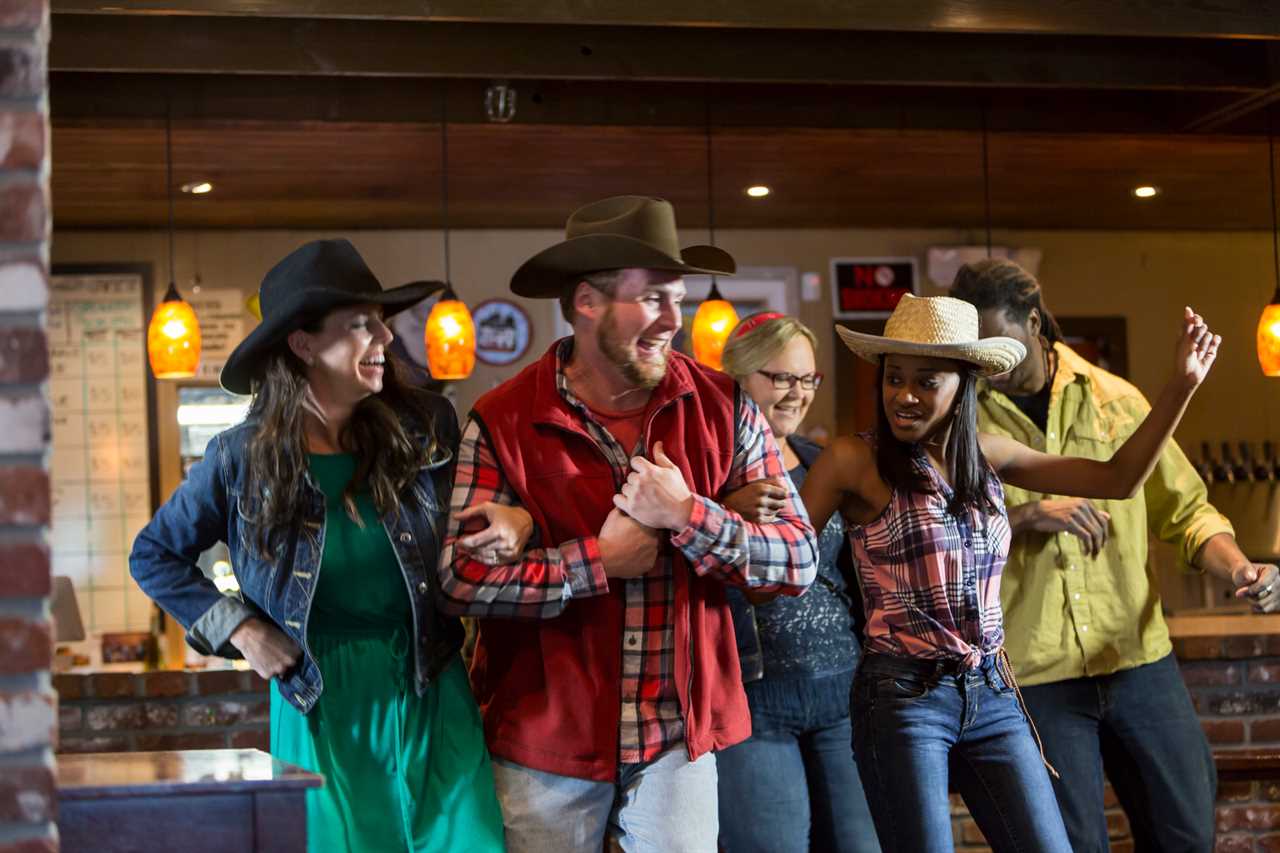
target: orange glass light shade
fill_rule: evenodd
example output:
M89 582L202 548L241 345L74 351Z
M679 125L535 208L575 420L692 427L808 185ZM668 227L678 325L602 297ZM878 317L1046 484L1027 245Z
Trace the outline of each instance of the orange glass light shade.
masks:
M147 338L148 357L153 374L157 379L181 379L195 376L200 357L202 340L199 324L192 306L183 300L171 286L164 300L157 307L149 323Z
M692 328L692 345L694 358L699 362L716 370L723 370L722 357L724 348L731 332L738 322L738 316L731 303L719 297L718 291L713 287L710 297L700 305L695 315Z
M1258 361L1264 375L1273 377L1280 376L1280 290L1278 296L1264 308L1258 323L1256 341Z
M443 298L433 306L426 323L424 335L430 373L437 380L454 380L467 378L472 372L475 364L476 338L474 324L470 313L465 304L455 298Z

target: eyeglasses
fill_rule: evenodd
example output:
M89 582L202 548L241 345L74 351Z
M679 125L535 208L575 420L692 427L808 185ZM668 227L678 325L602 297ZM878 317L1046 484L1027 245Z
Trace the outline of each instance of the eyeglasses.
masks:
M797 383L805 390L815 390L819 388L825 375L816 372L803 376L799 376L785 372L776 373L760 370L756 371L770 379L775 389L780 390L791 390Z

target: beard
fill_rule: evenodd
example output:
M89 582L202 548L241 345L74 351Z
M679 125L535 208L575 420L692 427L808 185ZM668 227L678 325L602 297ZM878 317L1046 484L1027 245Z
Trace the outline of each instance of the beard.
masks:
M669 344L664 347L659 357L646 359L640 356L635 345L625 345L619 342L619 336L613 306L610 304L600 325L597 330L597 346L609 361L617 367L627 381L639 388L647 390L655 388L665 376L670 355L670 348Z

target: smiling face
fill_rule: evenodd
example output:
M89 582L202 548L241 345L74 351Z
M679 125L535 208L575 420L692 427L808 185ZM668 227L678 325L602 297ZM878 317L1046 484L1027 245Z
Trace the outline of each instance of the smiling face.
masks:
M670 273L638 269L623 270L596 330L597 347L631 385L646 389L656 387L665 375L671 351L671 341L682 325L681 304L685 296L685 286L681 278L670 280Z
M803 421L815 395L815 389L805 390L797 381L788 389L775 388L773 380L765 374L789 374L794 377L808 377L817 370L813 348L805 336L796 333L761 369L742 379L742 386L760 407L776 439L781 440L794 433Z
M319 398L342 404L353 405L363 399L382 390L386 358L385 351L393 336L382 318L382 307L372 304L362 304L336 309L325 316L317 332L298 331L290 335L290 344L307 365L306 372L308 381Z
M957 362L947 359L889 354L885 359L882 384L883 409L892 433L899 441L921 444L949 426L957 392L960 386L962 366Z

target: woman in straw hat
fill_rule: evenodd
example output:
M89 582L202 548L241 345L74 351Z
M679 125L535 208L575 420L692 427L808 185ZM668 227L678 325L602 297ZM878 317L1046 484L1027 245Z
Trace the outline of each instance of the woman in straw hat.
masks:
M849 349L880 366L878 424L874 433L836 439L811 468L801 493L817 530L837 511L849 525L867 616L864 651L853 689L854 748L883 849L919 853L953 849L948 787L958 789L994 850L1071 850L1046 769L1005 655L998 586L1010 539L1000 480L1041 493L1123 499L1140 488L1216 356L1220 340L1190 308L1186 309L1173 374L1148 416L1109 460L1046 455L1006 438L977 433L975 380L1010 370L1025 357L1024 345L1010 338L978 338L978 314L970 304L949 297L917 298L907 295L896 308L881 337L837 329Z
M325 787L308 794L307 842L311 851L501 851L504 831L477 709L458 655L463 634L457 620L436 613L436 566L459 436L451 405L438 395L405 385L387 348L393 336L385 321L443 286L425 281L384 291L349 241L327 239L298 248L268 272L260 291L262 322L231 354L220 376L224 388L254 397L245 422L212 438L203 458L138 537L129 561L139 585L188 629L188 641L202 653L244 658L260 676L271 679L271 754L325 776ZM244 600L222 596L196 567L195 557L219 540L227 542ZM494 508L488 535L510 541L491 543L482 559L499 560L523 544L532 520L519 508Z
M808 853L876 853L880 849L850 746L852 734L848 699L859 652L861 608L845 526L837 514L819 534L819 573L806 594L798 598L759 596L732 588L726 590L733 616L743 680L751 713L752 737L717 754L721 844L726 853ZM746 317L733 331L724 350L724 369L759 406L780 449L791 482L798 489L822 448L797 433L824 377L816 371L817 337L797 319L771 311ZM789 494L786 482L765 478L728 495L724 505L755 521L770 522Z

